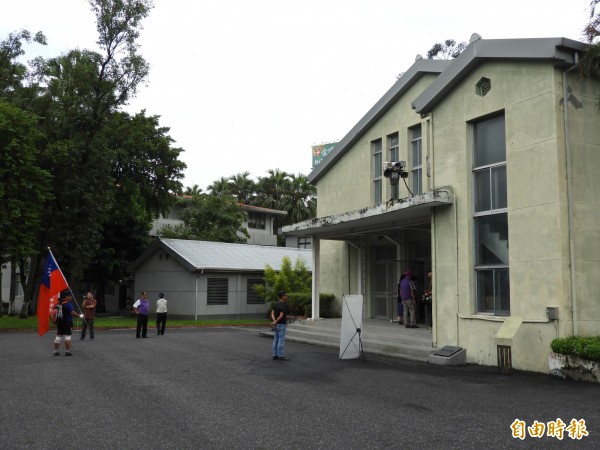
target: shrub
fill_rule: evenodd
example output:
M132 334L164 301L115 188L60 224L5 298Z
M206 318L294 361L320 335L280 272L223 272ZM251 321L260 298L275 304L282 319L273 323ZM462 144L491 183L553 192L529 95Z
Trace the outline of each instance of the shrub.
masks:
M571 336L567 337L554 339L551 343L552 352L573 356L577 356L584 359L596 361L600 361L600 336L590 337Z

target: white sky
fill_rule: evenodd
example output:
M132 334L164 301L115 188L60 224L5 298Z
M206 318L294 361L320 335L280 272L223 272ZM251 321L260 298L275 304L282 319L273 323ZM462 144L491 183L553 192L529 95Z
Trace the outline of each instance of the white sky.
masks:
M128 108L131 114L145 108L148 114L161 116L160 125L170 127L170 135L184 151L181 158L187 165L183 186L199 185L203 189L218 178L248 171L254 179L275 168L294 173L308 174L311 170L311 145L340 140L395 82L396 75L411 67L417 54L425 55L434 43L451 38L458 42L467 41L474 32L485 38L565 37L578 40L589 15L589 0L457 0L451 1L345 0L155 0L155 7L145 22L140 41L142 54L151 65L148 82ZM94 17L86 0L21 0L12 2L0 15L0 40L16 30L43 31L50 45L28 47L27 60L39 55L52 57L77 47L95 49L96 33Z

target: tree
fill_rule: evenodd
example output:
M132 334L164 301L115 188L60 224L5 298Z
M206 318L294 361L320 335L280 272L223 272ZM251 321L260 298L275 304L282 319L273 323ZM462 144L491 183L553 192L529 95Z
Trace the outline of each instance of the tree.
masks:
M254 181L248 178L250 174L247 170L246 172L236 174L231 176L228 181L229 187L230 192L237 198L239 203L246 204L250 204L254 197L255 185Z
M225 177L221 177L220 179L215 181L207 187L207 191L212 195L230 195L232 194L231 190L230 179Z
M174 142L168 135L169 128L159 126L159 116L146 116L143 111L133 116L123 112L114 114L103 131L103 140L111 150L113 155L111 178L114 182L114 201L102 231L102 240L87 271L86 279L96 283L97 288L98 310L102 311L104 307L103 299L104 287L107 281L118 282L127 272L127 265L144 251L150 241L149 231L152 225L152 219L168 209L173 202L173 193L181 191L180 181L185 164L178 159L182 149L170 146Z
M37 161L41 156L41 152L36 145L41 136L36 127L37 118L33 115L17 108L0 99L0 212L0 261L0 268L10 261L12 270L18 259L34 252L37 247L36 239L42 228L42 219L45 204L50 198L50 190L51 174L37 166Z
M597 6L600 4L600 0L591 0L590 5L590 19L584 29L584 34L589 45L583 55L581 62L581 74L586 77L600 76L600 11L597 10ZM598 111L600 112L600 97L596 98Z
M196 184L195 184L191 187L186 187L183 192L184 195L195 196L199 195L204 191Z
M442 43L437 43L433 45L431 49L427 53L427 59L445 59L445 60L457 58L468 45L465 41L457 44L455 40L451 39L447 39Z
M181 213L182 224L174 226L165 226L159 232L160 236L166 238L186 239L235 243L246 243L249 235L243 224L247 219L247 214L240 209L237 199L232 196L201 194L189 200L185 200L187 206Z
M265 269L264 278L264 285L255 285L255 291L268 303L274 303L277 299L277 292L282 291L290 293L309 293L312 289L312 276L303 260L298 257L293 266L289 257L284 257L279 271L274 270L271 266L267 265Z

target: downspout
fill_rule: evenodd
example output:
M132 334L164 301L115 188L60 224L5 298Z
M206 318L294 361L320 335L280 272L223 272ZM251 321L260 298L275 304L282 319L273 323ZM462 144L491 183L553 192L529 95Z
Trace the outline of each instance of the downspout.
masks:
M578 53L574 52L574 64L562 72L563 92L563 115L565 146L567 189L568 227L570 275L571 295L572 322L573 324L573 335L578 335L577 312L577 299L575 265L575 252L573 222L574 222L573 201L572 161L571 154L568 106L568 97L567 74L571 71L576 68L579 63L578 58Z

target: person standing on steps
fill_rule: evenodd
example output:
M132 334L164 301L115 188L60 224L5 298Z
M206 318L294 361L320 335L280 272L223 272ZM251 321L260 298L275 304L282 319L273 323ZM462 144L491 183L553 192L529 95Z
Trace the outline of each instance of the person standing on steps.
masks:
M287 311L288 311L286 302L288 297L284 291L278 291L278 301L271 312L272 321L271 326L274 332L274 336L272 350L273 360L287 361L290 359L284 356L284 344L287 326Z
M400 282L400 293L403 305L404 323L406 328L419 328L416 324L416 300L415 295L416 287L412 279L412 271L408 271L404 273L405 277Z

